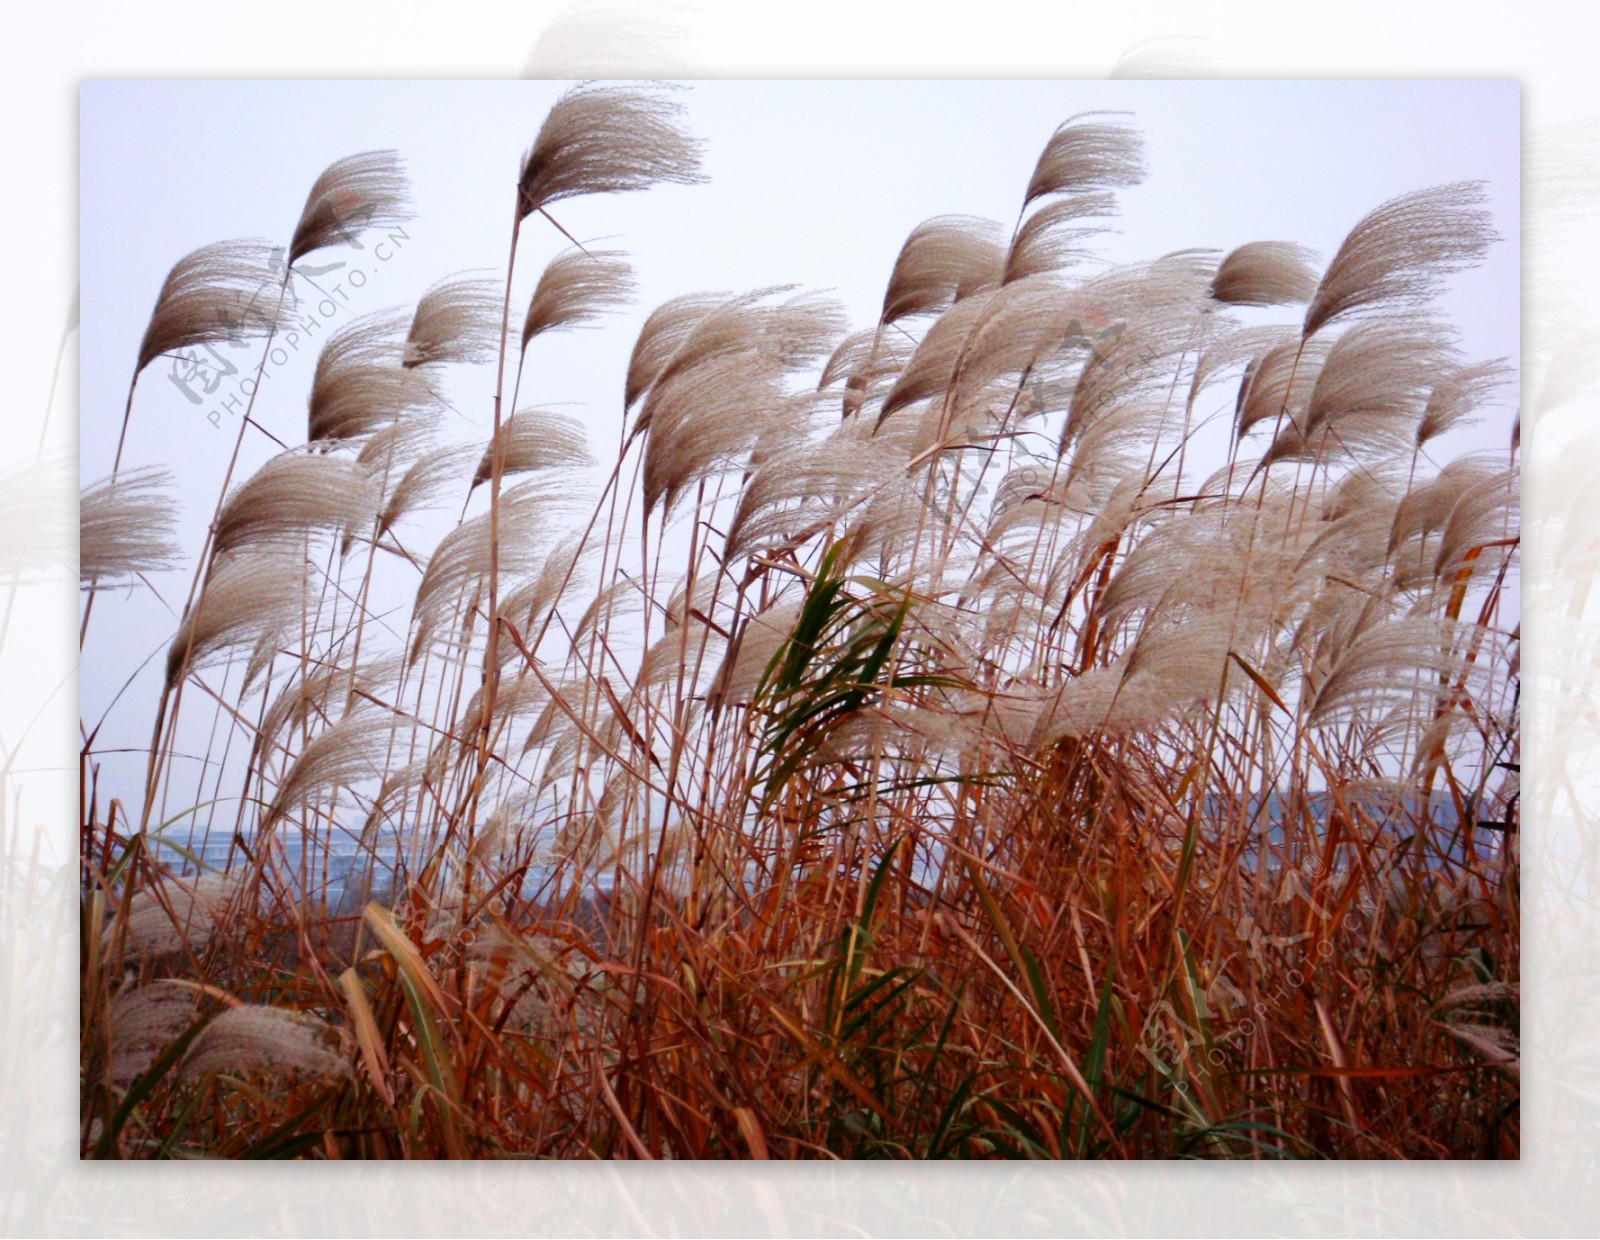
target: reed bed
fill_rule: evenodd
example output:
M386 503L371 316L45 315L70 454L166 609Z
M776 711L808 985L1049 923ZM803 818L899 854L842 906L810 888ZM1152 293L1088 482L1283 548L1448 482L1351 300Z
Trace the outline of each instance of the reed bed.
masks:
M572 329L598 326L634 292L627 256L571 243L548 263L526 308L512 302L518 260L572 241L556 218L571 199L699 181L699 149L670 94L631 85L581 85L558 100L505 190L513 200L506 279L446 275L415 308L366 316L326 341L307 402L305 435L248 478L177 479L220 492L202 547L178 548L163 474L122 471L83 496L83 642L114 640L92 599L181 559L192 583L163 668L143 787L102 787L91 720L81 759L81 1151L92 1157L1136 1158L1516 1157L1519 1149L1517 444L1459 452L1463 425L1509 416L1507 364L1463 356L1438 297L1494 243L1478 185L1427 187L1373 209L1327 262L1284 240L1109 265L1095 243L1146 167L1137 128L1116 114L1067 119L1019 178L1015 221L932 216L890 256L880 320L854 330L832 302L791 288L686 293L651 313L617 382L624 432L602 445L583 419L518 404ZM264 243L225 242L183 259L159 295L135 369L218 333L216 307L257 292L242 330L271 348L291 273L263 277ZM329 167L286 234L293 262L406 215L404 171L392 152L364 152ZM444 434L452 375L494 367L493 435L466 445ZM131 384L123 437L145 435ZM203 749L200 779L175 754Z

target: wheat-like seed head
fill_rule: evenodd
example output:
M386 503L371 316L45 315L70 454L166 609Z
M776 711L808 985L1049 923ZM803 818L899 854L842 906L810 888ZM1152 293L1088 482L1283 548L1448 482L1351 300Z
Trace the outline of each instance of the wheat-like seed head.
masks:
M887 331L879 325L847 336L829 357L818 383L818 391L833 389L843 379L842 418L847 419L856 415L870 399L881 399L886 388L910 358L917 343L896 331Z
M265 633L277 633L301 615L305 602L305 560L267 550L218 557L192 609L186 614L169 648L166 666L166 683L173 686L186 669L197 668L228 648L260 639Z
M584 559L596 552L593 543L580 543L580 532L573 531L551 550L537 574L499 598L499 614L503 621L509 623L524 640L532 640L547 609L558 602L558 591L561 596L585 584ZM502 666L522 657L514 642L502 642L496 650Z
M1470 424L1474 415L1510 381L1510 371L1505 358L1448 368L1432 388L1425 408L1416 430L1416 443L1419 448L1441 435L1459 426Z
M867 439L853 432L859 423L848 423L822 443L802 441L770 457L753 472L743 488L726 536L726 555L730 560L747 554L766 542L802 540L810 533L833 524L884 486L891 485L896 473L903 469L904 454L896 445L881 439Z
M549 527L562 511L582 501L569 483L536 475L501 494L498 514L487 512L463 522L442 539L430 557L414 598L413 615L417 630L412 652L414 658L457 600L484 581L490 568L491 519L498 520L499 570L502 577L514 579L538 570L544 562L545 549L555 531Z
M1446 462L1434 476L1412 486L1400 500L1395 508L1386 548L1386 556L1402 561L1415 559L1415 552L1403 550L1411 540L1420 537L1425 542L1428 535L1440 529L1463 494L1498 474L1504 466L1499 454L1473 453Z
M492 705L492 715L485 719L483 688L476 690L463 709L453 730L455 735L461 737L474 737L488 723L501 724L542 709L548 704L549 698L541 684L533 677L521 677L502 684L498 687Z
M1255 426L1265 423L1276 425L1280 416L1286 425L1304 425L1306 407L1329 348L1324 342L1288 339L1254 358L1247 367L1241 382L1235 413L1235 437L1241 439Z
M372 693L393 682L401 666L398 656L388 656L365 662L354 669L333 660L313 667L302 678L287 682L270 704L259 726L259 735L266 746L277 744L285 728L299 728L314 719L329 720L344 713L344 698L364 692Z
M583 649L599 627L641 610L645 602L644 591L638 582L623 576L597 590L572 629L571 644L574 649Z
M158 980L120 992L110 1004L111 1047L107 1075L112 1084L125 1088L146 1072L163 1050L197 1019L200 1009L200 993L196 987L176 980Z
M803 435L806 417L817 409L814 391L791 396L784 387L789 374L822 358L834 347L844 325L837 305L815 297L799 297L774 305L760 304L767 290L732 299L699 321L654 381L636 422L636 430L649 430L644 466L646 512L665 499L669 511L684 488L720 469L739 465L767 438L766 451L776 446L769 436Z
M714 709L724 705L744 705L749 703L768 666L789 641L800 613L800 603L785 600L750 617L735 641L729 645L722 664L707 695L707 705Z
M663 303L649 315L640 331L630 357L625 384L624 409L629 411L654 382L700 321L730 298L726 293L711 292L682 295Z
M407 415L432 412L440 402L431 377L419 369L404 368L400 335L406 326L404 317L389 310L361 317L331 336L319 355L308 401L307 437L311 442L348 440L368 435Z
M1298 335L1294 328L1279 325L1243 328L1226 326L1208 333L1196 357L1189 390L1188 403L1192 406L1207 387L1241 364L1254 368L1264 355ZM1211 322L1216 327L1218 319Z
M353 710L308 742L286 771L264 816L263 824L271 824L287 816L298 802L316 800L343 787L383 777L386 756L399 733L414 725L405 717L375 708L361 700Z
M1117 209L1115 196L1108 191L1075 193L1042 205L1031 212L1018 228L1006 254L1002 279L1006 283L1038 275L1053 274L1093 257L1093 251L1086 245L1090 239L1107 231L1108 224L1084 222L1114 215Z
M1433 564L1433 574L1441 584L1451 580L1471 562L1467 557L1487 543L1513 536L1516 532L1516 518L1519 498L1517 473L1513 470L1502 470L1466 488L1453 505L1441 531L1439 547Z
M928 330L885 397L879 416L880 425L898 411L920 401L942 394L951 382L958 361L972 334L999 290L978 292L958 302L942 313Z
M1308 438L1323 425L1361 416L1392 421L1410 437L1428 402L1437 374L1458 368L1450 334L1441 325L1422 317L1374 318L1354 325L1336 339L1319 369L1299 427Z
M1338 721L1355 712L1372 712L1382 707L1409 703L1416 697L1429 704L1428 717L1433 715L1430 698L1437 696L1442 683L1473 670L1465 654L1471 647L1470 633L1476 626L1442 620L1430 615L1387 617L1382 610L1369 604L1343 633L1331 635L1325 656L1329 674L1311 694L1306 720L1313 726ZM1427 679L1435 680L1433 691L1428 688Z
M185 1077L198 1078L211 1073L282 1075L289 1074L328 1081L353 1074L345 1056L333 1048L337 1041L335 1028L311 1014L266 1005L242 1004L228 1009L212 1019L191 1044L179 1068Z
M118 918L105 928L103 939L108 944L121 926L125 928L127 946L137 955L151 958L165 956L186 949L197 952L204 949L229 912L242 886L238 875L208 874L202 876L163 881L158 890L148 887L138 889L119 911Z
M460 493L467 485L473 459L477 454L471 446L451 445L426 452L407 468L391 492L379 517L379 533L386 532L407 515L438 504L447 493Z
M379 497L377 482L362 465L333 457L287 452L270 459L253 476L233 489L219 511L214 526L214 545L217 553L273 548L290 552L319 531L343 531L372 521L378 513Z
M571 416L530 408L518 411L500 427L502 477L538 470L578 469L592 464L582 423ZM491 479L494 448L492 443L484 451L472 481L473 488Z

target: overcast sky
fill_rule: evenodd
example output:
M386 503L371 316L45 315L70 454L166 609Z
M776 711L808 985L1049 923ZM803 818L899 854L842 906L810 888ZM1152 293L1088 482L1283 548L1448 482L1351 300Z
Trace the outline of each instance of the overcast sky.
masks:
M1121 195L1122 214L1100 250L1117 262L1268 238L1302 242L1327 260L1355 220L1388 197L1461 178L1485 180L1500 244L1483 267L1456 278L1446 303L1469 357L1518 356L1519 94L1514 82L700 81L677 93L705 147L706 185L560 203L552 212L574 236L628 252L641 289L636 307L596 329L534 344L521 401L582 413L601 456L615 440L625 359L646 312L680 292L787 284L833 293L857 328L875 321L890 266L908 230L930 215L955 212L989 216L1011 226L1038 151L1061 120L1084 110L1124 109L1146 135L1149 179ZM81 115L81 477L88 484L109 472L129 373L154 298L171 263L205 242L253 235L286 242L314 177L334 158L369 148L396 147L408 163L417 218L384 247L322 250L307 262L336 309L265 383L254 416L289 445L305 441L305 401L317 344L358 313L411 303L437 278L473 267L503 278L518 160L565 84L548 82L137 82L86 82ZM215 501L237 426L195 382L196 404L160 360L142 378L124 466L165 463L180 480L185 550L192 557ZM83 714L91 726L138 661L167 643L176 622L155 600L115 592L99 599L80 681ZM146 744L158 685L154 665L123 696L101 741L106 747ZM492 366L453 377L461 438L484 442L491 421ZM523 230L513 314L523 307L544 263L567 243L536 217ZM239 478L277 450L265 437L251 433ZM192 565L157 582L174 608L181 607ZM108 757L107 769L137 780L132 758ZM1505 444L1507 422L1480 428L1485 443ZM243 370L259 356L254 349L225 354Z

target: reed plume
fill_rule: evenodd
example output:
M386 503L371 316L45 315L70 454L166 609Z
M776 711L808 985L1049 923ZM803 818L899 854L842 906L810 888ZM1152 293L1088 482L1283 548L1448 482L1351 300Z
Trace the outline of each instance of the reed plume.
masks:
M499 299L492 280L465 275L445 278L429 288L415 308L402 356L402 364L407 368L453 364L473 364L487 362L495 356Z
M220 559L202 589L197 602L183 620L169 648L166 666L166 684L173 686L186 669L197 668L226 649L258 640L265 634L278 631L298 617L305 601L301 593L305 579L304 563L299 558L270 552L250 552Z
M242 1004L226 1010L211 1020L189 1048L179 1070L188 1077L202 1077L215 1072L234 1076L295 1074L302 1077L330 1079L348 1076L351 1070L344 1056L334 1050L335 1030L325 1022L308 1013L268 1005Z
M289 452L273 458L229 495L215 521L214 546L218 555L248 549L278 549L290 552L317 531L341 531L372 520L378 513L379 495L376 481L363 466L331 457Z
M1307 303L1316 292L1319 281L1313 265L1315 255L1305 247L1289 242L1264 241L1244 244L1231 251L1219 266L1211 286L1211 296L1220 303L1259 306L1272 306Z
M176 506L171 496L172 477L166 469L152 467L109 477L84 490L79 501L79 581L90 585L117 581L173 567L180 552L175 540Z
M1057 128L1041 153L1024 194L1024 207L1045 196L1127 187L1139 184L1146 174L1141 135L1124 121L1088 119L1105 113L1084 113L1069 119Z
M391 228L413 218L408 206L408 184L399 155L394 150L375 150L349 155L333 162L315 179L290 240L287 259L291 266L307 255L336 244L359 244L358 237L363 230Z
M200 247L174 264L161 288L140 345L136 368L139 372L159 357L202 345L230 344L267 334L276 326L278 313L274 293L280 277L270 268L271 248L268 242L257 240L231 240Z
M1378 207L1355 225L1329 263L1307 307L1302 332L1308 338L1327 324L1345 316L1412 308L1431 299L1447 276L1480 262L1495 237L1489 222L1483 187L1476 182L1460 182L1404 194Z
M389 310L361 317L332 335L319 354L308 401L307 436L311 442L338 442L368 435L411 413L429 411L438 401L432 379L423 371L405 366L400 334L405 328L405 319Z
M501 467L503 476L540 470L581 467L594 463L588 452L583 424L575 418L552 412L529 408L517 412L502 426ZM491 469L493 447L485 449L472 480L474 488L488 480Z
M528 306L521 334L521 347L524 353L534 338L552 330L589 323L607 311L626 305L635 288L630 267L618 251L589 252L578 250L559 255L546 266Z
M950 215L931 218L916 226L908 236L897 257L886 288L880 322L887 325L912 316L941 312L970 293L999 283L1006 267L1006 254L999 223L981 217Z
M700 144L681 127L682 106L660 94L639 87L587 83L570 89L552 108L522 162L518 189L519 217L525 217L563 199L583 195L639 191L657 183L694 184L704 179L699 170Z

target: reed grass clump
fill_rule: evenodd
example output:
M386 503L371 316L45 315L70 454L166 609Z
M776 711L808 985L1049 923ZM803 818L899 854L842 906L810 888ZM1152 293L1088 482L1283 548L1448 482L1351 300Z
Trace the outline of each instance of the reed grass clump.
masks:
M1517 449L1464 441L1461 429L1504 419L1505 362L1466 357L1439 294L1493 245L1480 186L1421 188L1360 219L1329 264L1283 240L1107 264L1095 241L1147 167L1137 129L1123 116L1076 116L1048 136L1013 224L935 214L886 259L879 319L853 328L833 302L792 288L682 293L647 316L611 409L578 416L517 405L560 362L561 328L597 328L636 291L626 256L570 244L550 205L702 179L680 106L649 87L586 85L560 98L518 167L506 281L446 275L414 307L370 314L327 340L311 378L304 435L235 486L231 463L167 654L144 788L106 789L91 727L82 754L82 1151L104 1157L1515 1157L1519 1148ZM84 632L96 584L137 585L178 557L161 475L118 473L83 499ZM335 163L315 183L289 246L291 263L367 225L406 214L398 158L377 151ZM163 292L139 361L205 337L213 304L256 282L253 251L228 242L181 261ZM492 365L496 392L475 440L452 435L460 374ZM512 333L518 246L553 250Z

